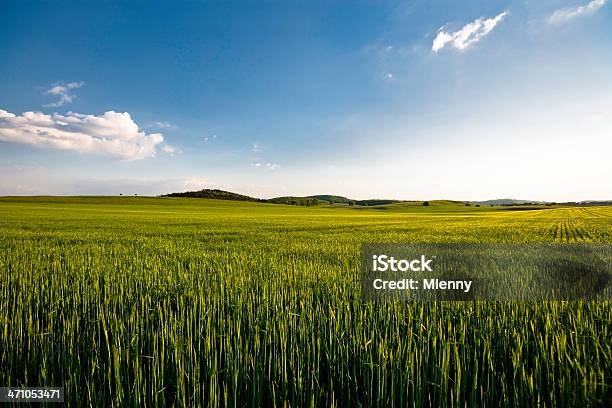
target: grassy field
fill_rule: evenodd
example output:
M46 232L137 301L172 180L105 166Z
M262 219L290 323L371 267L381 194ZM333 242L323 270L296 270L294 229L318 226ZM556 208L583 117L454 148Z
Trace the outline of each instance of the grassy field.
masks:
M0 198L0 385L65 386L67 400L77 406L139 406L144 405L209 406L321 405L470 406L606 406L612 397L612 309L609 302L364 302L360 300L359 251L361 242L400 243L612 243L612 207L554 208L521 211L487 207L471 207L449 202L431 202L430 206L395 204L369 209L306 207L194 199L111 197L66 198L56 197L18 198Z

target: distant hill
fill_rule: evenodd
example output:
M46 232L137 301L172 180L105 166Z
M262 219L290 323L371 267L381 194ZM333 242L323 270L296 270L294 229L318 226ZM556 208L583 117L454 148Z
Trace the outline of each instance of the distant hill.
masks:
M382 210L403 210L409 208L424 206L424 201L408 201L402 200L380 199L355 200L343 196L333 195L313 195L304 197L294 196L286 196L267 199L262 199L217 189L204 189L197 191L178 192L162 195L162 197L176 197L199 198L240 201L280 204L304 206L329 205L339 205L361 207L370 207ZM458 206L469 206L473 203L477 208L481 205L492 206L504 206L508 207L530 205L564 205L569 206L612 205L612 201L588 201L557 203L530 200L506 199L467 202L443 200L436 200L426 203L443 208L458 208Z
M265 202L268 200L261 199L217 189L204 189L197 191L192 191L173 193L162 195L162 197L176 197L199 198L215 199L224 200L244 201L255 202Z
M354 201L355 205L364 206L375 206L391 204L399 203L404 202L400 200L378 199L369 199L367 200L358 200Z
M313 195L311 196L307 196L306 198L316 199L325 203L332 204L342 204L364 206L371 206L391 204L401 202L401 200L378 199L356 200L347 198L342 196L332 195Z
M535 205L550 205L573 206L595 206L612 205L612 201L608 200L587 200L583 201L561 202L552 202L544 201L528 200L506 199L497 199L495 200L479 201L475 201L474 203L483 205L502 206L512 206Z
M318 200L331 204L349 204L353 201L355 201L342 196L330 195L311 195L313 196L308 196L305 198L309 198Z
M583 201L576 203L577 205L584 206L608 206L612 205L612 200L586 200L588 201Z
M317 205L320 203L318 199L307 197L302 197L286 196L284 197L278 197L266 200L268 202L278 204L298 205L303 206L312 206Z
M178 192L162 195L162 197L174 197L197 198L243 201L305 206L312 206L321 204L328 205L338 204L362 206L373 206L397 203L402 202L398 200L373 199L367 200L355 200L340 196L332 195L317 195L304 197L290 196L277 197L269 199L261 199L239 194L217 189L205 189L197 191Z
M401 201L390 204L381 205L365 206L355 207L358 209L370 209L389 212L420 212L424 210L428 212L438 212L442 213L447 212L482 211L488 209L487 207L483 207L478 204L472 204L460 201L444 200L432 200L430 201Z
M530 200L525 200L511 199L508 198L504 199L497 199L482 201L476 201L473 203L484 205L514 205L535 204L542 204L546 203L542 201Z
M197 191L178 192L162 195L162 197L202 198L207 199L242 201L267 203L282 204L306 206L318 205L320 202L316 199L305 197L279 197L266 200L235 193L217 189L205 189Z

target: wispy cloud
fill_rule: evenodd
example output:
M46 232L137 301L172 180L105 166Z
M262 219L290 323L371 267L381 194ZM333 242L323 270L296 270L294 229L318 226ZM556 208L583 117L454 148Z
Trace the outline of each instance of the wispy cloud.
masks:
M251 162L250 164L252 167L261 168L269 170L274 170L280 167L281 166L275 163L265 162L267 163L259 162Z
M505 11L490 19L479 18L467 24L459 30L454 32L447 32L444 27L440 28L437 35L432 44L432 51L436 53L448 46L460 50L465 50L477 43L494 29L504 18L509 13Z
M166 153L172 154L178 151L174 148L173 146L167 144L163 144L165 145L162 145L162 151Z
M258 145L260 144L254 143L251 148L251 150L253 153L257 153L261 151L261 147Z
M55 102L43 105L46 107L60 107L67 104L71 103L76 97L76 95L70 91L84 86L84 82L71 82L69 83L59 84L52 87L45 92L46 95L58 96L60 98Z
M574 7L560 9L551 14L549 18L549 23L561 23L575 18L581 16L595 13L604 6L607 2L607 0L593 0L585 5Z
M173 124L167 121L156 121L151 124L151 127L161 128L164 129L169 129L177 127Z
M0 109L0 141L24 144L40 147L77 151L81 153L102 153L118 159L127 161L144 159L155 156L158 146L168 153L174 152L174 148L163 143L164 139L162 133L153 133L147 134L139 130L138 126L132 119L129 113L109 111L99 116L82 114L70 112L65 115L54 113L50 115L39 112L25 112L20 116Z

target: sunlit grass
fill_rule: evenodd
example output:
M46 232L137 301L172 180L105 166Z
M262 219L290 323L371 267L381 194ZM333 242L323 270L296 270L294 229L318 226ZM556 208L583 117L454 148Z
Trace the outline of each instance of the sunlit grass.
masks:
M359 249L362 242L408 243L413 242L573 242L612 243L612 210L605 208L562 208L532 211L512 211L484 208L459 210L448 203L450 211L421 207L399 210L321 208L204 200L125 198L72 198L0 199L0 385L66 386L66 399L75 406L197 405L295 405L494 406L572 406L605 405L610 398L612 313L609 302L563 302L529 303L511 302L437 303L361 302L359 290Z

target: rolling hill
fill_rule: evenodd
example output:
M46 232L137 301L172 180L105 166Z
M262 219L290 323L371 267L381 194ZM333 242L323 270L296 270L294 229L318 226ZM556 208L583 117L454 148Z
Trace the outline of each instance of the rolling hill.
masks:
M326 205L336 205L341 204L345 205L366 206L376 206L402 202L398 200L379 199L359 200L350 199L342 196L332 195L316 195L303 197L297 196L285 196L266 199L262 199L217 189L204 189L197 191L178 192L161 195L161 197L176 197L199 198L240 201L257 202L264 202L278 204L297 205L301 206Z
M198 191L192 191L173 193L162 195L162 197L176 197L199 198L215 199L224 200L244 201L255 202L265 202L268 200L261 199L239 194L217 189L205 189Z

